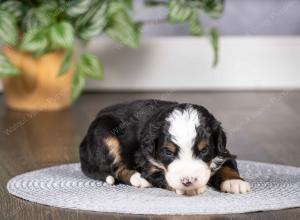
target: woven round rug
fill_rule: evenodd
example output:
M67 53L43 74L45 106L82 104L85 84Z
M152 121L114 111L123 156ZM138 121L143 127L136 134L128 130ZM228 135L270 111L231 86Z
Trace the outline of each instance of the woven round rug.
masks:
M10 193L25 200L55 207L94 211L135 214L170 215L218 214L241 213L268 210L275 210L296 207L300 207L300 168L294 167L270 164L246 161L238 161L238 165L242 176L251 184L252 192L245 194L231 194L218 192L210 188L201 195L190 197L179 195L166 190L155 188L137 188L121 184L113 186L108 185L104 182L93 180L88 178L81 172L79 164L70 164L57 166L34 171L17 176L11 179L7 184L7 188Z

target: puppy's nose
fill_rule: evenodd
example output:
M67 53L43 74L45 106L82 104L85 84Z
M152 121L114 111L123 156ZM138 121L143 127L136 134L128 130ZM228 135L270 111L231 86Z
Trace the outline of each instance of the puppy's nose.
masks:
M181 179L181 183L186 187L191 186L195 180L195 178L188 178L186 177Z

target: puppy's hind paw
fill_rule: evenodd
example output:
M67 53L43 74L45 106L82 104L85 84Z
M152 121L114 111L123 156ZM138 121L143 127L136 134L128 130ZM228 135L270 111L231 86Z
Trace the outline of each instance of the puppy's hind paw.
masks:
M133 174L130 178L130 182L132 186L144 188L153 186L147 181L147 180L143 178L139 172L137 172Z
M238 179L229 179L231 180L226 180L221 183L220 190L223 192L238 194L239 193L243 193L250 192L250 184L248 182Z

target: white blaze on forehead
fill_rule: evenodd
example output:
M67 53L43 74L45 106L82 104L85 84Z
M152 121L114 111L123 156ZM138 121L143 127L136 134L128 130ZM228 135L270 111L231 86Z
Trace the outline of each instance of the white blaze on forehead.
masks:
M189 105L186 109L182 110L175 109L168 117L167 120L170 124L169 130L168 131L171 136L171 140L176 144L178 145L180 149L179 154L179 158L182 159L192 159L193 155L192 149L197 134L196 129L199 125L200 124L197 110L190 106Z
M178 157L168 165L165 175L168 185L177 190L183 190L187 188L182 183L182 179L185 178L192 180L192 185L188 187L195 189L199 189L207 184L210 177L210 170L207 164L203 160L199 159L193 157L193 146L194 146L197 134L196 128L200 125L198 111L191 106L188 106L186 109L182 110L175 109L166 119L170 124L168 132L171 136L171 141L178 145L179 149L179 153Z

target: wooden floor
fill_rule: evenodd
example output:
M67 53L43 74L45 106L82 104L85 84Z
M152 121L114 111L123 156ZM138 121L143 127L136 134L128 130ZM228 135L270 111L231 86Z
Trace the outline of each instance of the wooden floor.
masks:
M149 98L155 98L196 103L206 106L222 123L227 132L229 141L228 145L229 149L243 159L277 163L291 165L300 166L300 92L229 92L197 93L190 92L180 93L170 91L158 93L110 93L86 94L70 109L59 112L45 113L25 113L10 111L4 108L3 99L0 95L0 132L0 219L26 219L30 220L39 219L102 219L108 220L115 219L222 219L300 219L300 208L292 209L244 214L201 216L153 216L109 214L54 208L27 202L9 195L6 190L6 184L9 179L16 175L39 168L78 161L78 146L86 131L89 124L99 109L114 103L136 99Z

